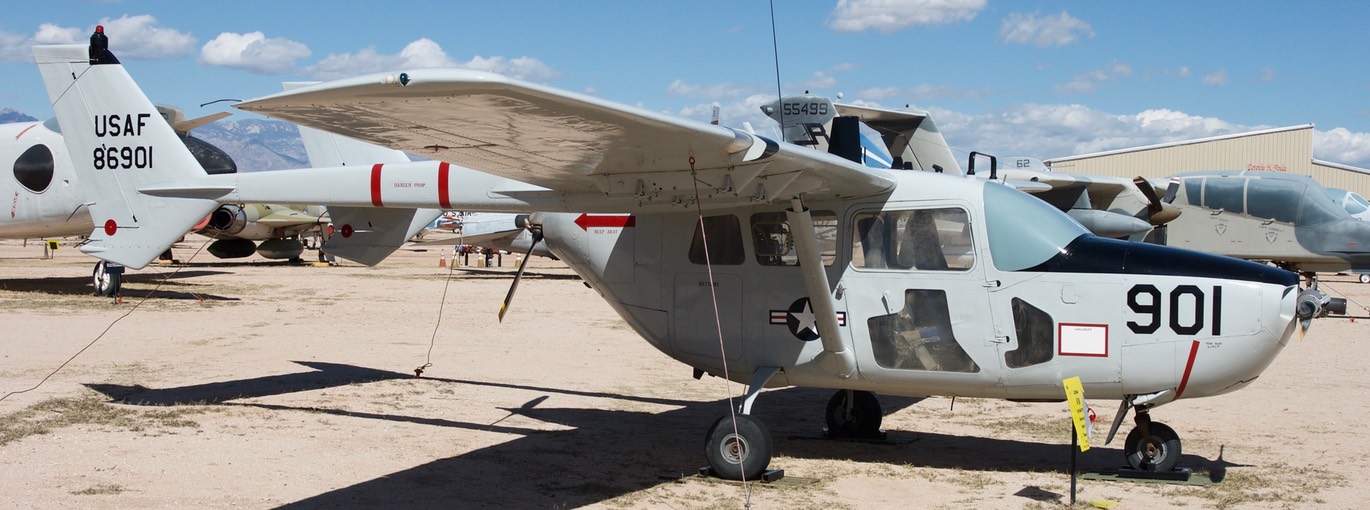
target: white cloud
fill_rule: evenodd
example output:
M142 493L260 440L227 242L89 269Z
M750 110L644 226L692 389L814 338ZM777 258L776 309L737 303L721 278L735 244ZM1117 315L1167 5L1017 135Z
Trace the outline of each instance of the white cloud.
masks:
M421 38L410 43L397 54L383 54L376 51L374 47L367 47L355 53L331 54L306 70L316 79L325 80L368 73L393 70L401 68L458 67L497 73L518 79L540 82L544 82L557 77L558 73L536 58L524 57L509 59L500 56L486 57L477 56L465 62L454 61L436 42L426 38Z
M1072 16L1064 11L1057 15L1039 17L1035 14L1013 13L1003 20L999 34L1002 41L1013 44L1029 44L1039 47L1062 47L1076 42L1080 36L1093 38L1095 34L1090 24Z
M739 85L731 83L724 83L705 85L699 85L689 84L680 79L677 79L667 86L667 95L698 98L710 100L717 100L741 97L755 91L752 87Z
M938 99L961 99L982 97L989 93L988 89L982 89L964 90L945 85L937 85L923 84L915 87L902 88L898 87L883 87L860 90L855 95L857 99L871 101L893 100L904 103Z
M1228 134L1267 127L1237 125L1218 119L1193 115L1171 110L1149 110L1129 115L1110 114L1077 104L1024 104L1001 112L971 115L940 109L932 109L933 116L952 147L959 151L979 150L1002 156L1024 155L1044 158L1068 156Z
M120 59L162 59L179 57L195 52L196 41L194 37L178 30L158 26L156 18L150 15L125 16L116 19L104 18L100 20L110 41L110 48ZM32 36L0 30L0 61L23 62L32 62L32 45L37 44L71 44L88 42L90 34L94 32L94 26L85 28L65 27L50 23L42 23Z
M1191 69L1187 66L1181 66L1177 72L1176 70L1176 75L1183 78L1191 75Z
M836 78L829 75L823 71L816 71L808 80L798 83L796 88L801 88L807 90L823 90L830 89L836 86L837 82Z
M521 57L510 59L498 56L487 58L476 56L471 60L464 62L458 62L455 66L460 67L498 73L522 80L537 82L546 82L556 78L559 74L540 60L530 57Z
M1086 94L1094 92L1100 84L1116 77L1130 76L1132 72L1130 65L1118 61L1114 61L1102 69L1090 70L1075 75L1067 82L1053 88L1058 92L1076 94Z
M1228 82L1228 77L1225 69L1220 69L1202 78L1202 83L1206 85L1218 87L1225 86Z
M295 69L295 61L309 56L311 52L306 45L285 38L275 38L267 39L261 31L244 34L224 32L201 47L200 61L212 65L240 69L259 74L278 74L289 73Z
M32 53L30 48L33 40L26 35L0 30L0 62L32 62Z
M963 156L969 151L978 150L1003 157L1028 156L1046 159L1217 136L1270 128L1266 125L1244 125L1169 109L1153 109L1131 114L1113 114L1078 104L1023 104L997 112L970 114L934 107L926 108L956 154ZM1314 158L1370 169L1370 133L1356 133L1343 128L1336 128L1329 131L1314 131ZM779 136L775 123L759 111L760 106L774 101L774 94L759 93L741 99L721 102L721 122L726 126L741 127L744 121L750 123L758 133L767 136ZM707 102L683 108L672 113L703 122L709 122L713 102ZM905 108L901 97L894 106L866 97L846 99L844 103L875 108Z
M972 20L986 5L986 0L839 0L837 5L827 18L827 27L842 32L856 32L873 29L883 33L888 33L917 25L937 25Z
M178 30L158 26L156 18L150 15L125 16L115 19L103 18L100 22L110 40L110 50L122 59L127 58L163 59L183 56L195 53L197 42L194 37ZM83 32L87 34L93 32L93 28Z
M62 27L48 23L42 23L32 41L35 44L71 44L81 42L88 42L90 33L74 27Z
M1273 82L1276 77L1276 73L1275 69L1268 67L1261 69L1259 76L1259 81L1265 83Z
M775 97L773 93L758 93L736 100L718 102L720 109L720 123L725 126L740 128L746 123L750 124L758 134L775 138L779 137L778 125L760 110L760 106L775 102ZM685 107L670 113L702 122L707 122L711 120L714 102L708 102Z
M1370 168L1370 133L1360 133L1352 132L1344 128L1335 128L1329 131L1322 131L1314 130L1313 139L1313 156L1317 159L1365 168Z

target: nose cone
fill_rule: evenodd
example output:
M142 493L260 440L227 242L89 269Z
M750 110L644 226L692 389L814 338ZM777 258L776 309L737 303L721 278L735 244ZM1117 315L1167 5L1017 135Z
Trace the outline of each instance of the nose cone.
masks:
M1185 368L1188 381L1181 379L1183 392L1182 397L1199 397L1223 394L1249 385L1270 365L1292 336L1297 326L1295 309L1298 295L1297 286L1280 287L1268 284L1251 284L1259 291L1259 302L1250 315L1234 310L1237 320L1258 320L1255 329L1228 336L1193 341L1189 346L1189 353Z

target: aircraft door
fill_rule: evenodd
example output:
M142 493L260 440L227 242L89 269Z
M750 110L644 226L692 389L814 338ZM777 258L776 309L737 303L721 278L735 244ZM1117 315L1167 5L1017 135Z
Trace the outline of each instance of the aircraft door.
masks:
M926 388L929 394L963 394L968 380L987 378L985 367L996 368L983 270L976 256L975 231L966 207L956 204L911 204L857 212L851 216L851 264L839 283L848 314L848 327L862 378L885 384Z

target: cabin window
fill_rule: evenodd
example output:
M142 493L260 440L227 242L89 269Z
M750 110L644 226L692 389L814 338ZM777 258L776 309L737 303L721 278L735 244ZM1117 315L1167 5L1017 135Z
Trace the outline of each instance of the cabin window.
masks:
M853 225L853 267L873 269L938 270L966 270L973 267L975 259L969 218L965 210L958 208L940 208L903 211L886 211L862 213L856 216Z
M1225 178L1220 177L1206 179L1203 198L1203 207L1216 210L1220 209L1226 212L1242 214L1246 211L1243 206L1244 200L1244 191L1246 179L1236 178Z
M1010 303L1016 331L1018 347L1005 353L1005 365L1010 368L1020 368L1040 364L1051 360L1054 353L1054 342L1055 324L1049 314L1019 298L1013 298Z
M980 371L978 366L954 338L945 291L938 289L908 289L905 293L905 302L903 308L892 314L874 317L868 320L873 355L878 365L885 368L898 369L972 373Z
M1299 205L1303 196L1304 186L1298 183L1275 179L1252 179L1248 185L1248 214L1254 217L1292 224L1296 222Z
M756 258L759 264L770 266L794 266L800 264L791 233L786 214L782 212L755 213L751 217L751 228ZM831 266L836 259L837 215L831 211L812 211L811 215L816 234L819 252L824 265Z
M39 144L29 148L15 160L13 171L16 180L27 189L35 193L40 193L46 190L53 180L54 170L54 161L52 152L47 146Z
M689 252L689 261L695 264L740 265L745 261L742 230L738 219L735 215L706 216L697 224ZM706 239L708 249L705 251Z

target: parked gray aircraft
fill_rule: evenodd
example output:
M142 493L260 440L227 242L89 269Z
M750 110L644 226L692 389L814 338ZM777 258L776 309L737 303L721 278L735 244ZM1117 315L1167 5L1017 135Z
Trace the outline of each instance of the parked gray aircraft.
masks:
M1186 212L1155 236L1156 241L1172 246L1194 249L1257 261L1266 261L1301 274L1306 278L1308 289L1300 299L1301 313L1319 315L1330 313L1344 314L1347 306L1344 299L1330 297L1318 290L1317 272L1353 272L1362 274L1362 282L1370 279L1370 224L1353 216L1311 177L1277 172L1244 170L1229 172L1196 172L1174 176L1180 185L1172 204Z
M153 110L130 76L104 48L35 46L35 54L73 155L114 147L102 173L84 158L77 166L99 197L90 208L98 227L82 250L135 267L185 229L178 218L197 218L223 201L324 204L392 212L362 224L342 223L341 235L364 243L404 229L415 208L543 212L530 217L529 229L592 286L646 341L695 370L750 385L734 412L717 420L706 435L705 452L715 473L728 478L757 479L771 462L772 438L750 411L763 387L804 386L836 389L825 415L831 433L877 433L882 417L876 394L973 396L1035 401L1063 401L1062 379L1079 376L1091 401L1122 400L1111 436L1130 409L1137 422L1123 448L1128 463L1140 469L1171 470L1182 453L1178 433L1149 417L1154 407L1180 399L1217 395L1248 386L1273 360L1295 330L1296 275L1274 267L1176 248L1101 238L1090 234L1058 210L1001 184L946 175L866 168L848 152L830 154L715 125L699 123L483 72L455 69L420 69L327 82L247 102L240 107L385 146L479 167L488 174L440 161L204 176L164 122L112 132L99 126L126 126ZM918 146L916 164L954 160ZM150 157L124 159L124 149Z

